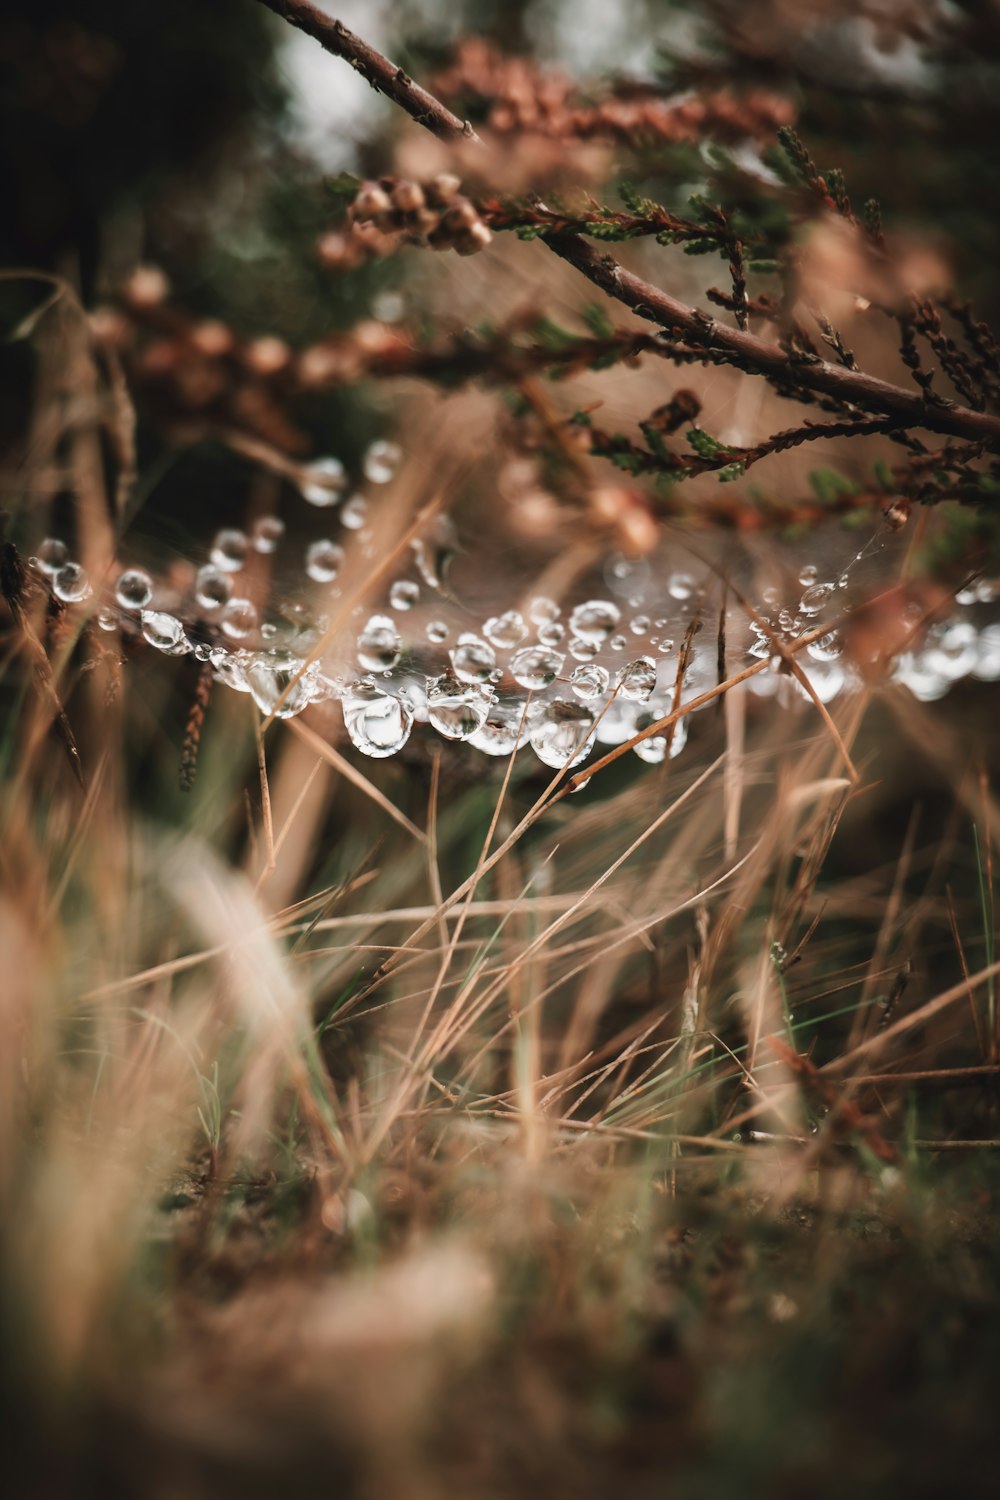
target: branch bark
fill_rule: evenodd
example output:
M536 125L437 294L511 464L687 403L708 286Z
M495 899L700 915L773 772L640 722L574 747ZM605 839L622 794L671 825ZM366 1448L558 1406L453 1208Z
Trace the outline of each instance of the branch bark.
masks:
M962 407L929 404L920 392L913 392L865 373L820 360L815 363L795 361L782 348L752 334L722 324L626 270L608 254L599 251L576 235L555 235L544 239L549 247L612 298L690 344L700 346L745 371L777 379L791 387L799 386L849 402L862 410L884 412L899 428L918 428L1000 448L1000 417Z
M442 139L480 140L469 123L458 118L442 103L412 80L404 71L334 18L328 16L307 0L258 0L277 15L316 40L330 53L348 62L376 91L384 94L403 109L417 122Z
M727 327L625 269L611 257L572 233L540 236L547 247L614 299L671 334L709 353L712 359L775 380L794 392L795 388L831 396L866 413L880 413L892 419L893 427L922 430L960 438L1000 452L1000 416L946 403L931 402L923 395L859 371L822 361L796 360L781 347L740 329ZM348 61L377 89L405 109L413 119L440 138L480 140L473 130L375 49L306 0L258 0L287 21L313 37L331 53Z

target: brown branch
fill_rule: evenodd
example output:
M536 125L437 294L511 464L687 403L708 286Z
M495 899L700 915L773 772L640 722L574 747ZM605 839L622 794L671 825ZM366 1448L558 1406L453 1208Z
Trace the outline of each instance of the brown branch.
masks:
M476 141L480 140L469 123L458 118L446 106L416 83L400 68L352 32L338 20L328 16L307 0L258 0L288 23L315 39L330 53L347 61L376 91L384 94L403 109L417 122L442 139L462 138Z
M992 449L1000 449L1000 417L958 406L928 406L923 396L867 374L808 355L796 358L794 354L743 330L729 328L626 270L609 255L600 252L573 233L542 236L544 244L611 297L630 307L635 314L710 352L714 361L728 363L796 390L820 394L870 412L884 413L898 429L918 428L982 443ZM260 0L276 13L320 42L328 50L351 63L375 88L387 94L421 124L440 137L478 139L468 125L374 49L305 0Z
M614 299L629 307L636 315L658 324L743 370L831 396L866 410L884 412L900 428L916 427L981 442L993 449L1000 448L1000 417L957 406L928 408L922 396L873 376L819 360L796 360L781 348L747 332L725 326L626 270L612 258L573 235L545 237L546 245Z

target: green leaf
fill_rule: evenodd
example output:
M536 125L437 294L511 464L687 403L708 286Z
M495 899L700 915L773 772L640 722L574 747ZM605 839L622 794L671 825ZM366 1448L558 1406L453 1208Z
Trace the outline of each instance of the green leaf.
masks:
M707 459L713 459L730 451L726 445L720 442L703 429L696 427L691 427L686 434L688 443L700 457Z
M808 477L810 485L822 505L833 505L838 497L846 495L855 495L861 493L861 488L834 469L830 468L820 468L810 472Z

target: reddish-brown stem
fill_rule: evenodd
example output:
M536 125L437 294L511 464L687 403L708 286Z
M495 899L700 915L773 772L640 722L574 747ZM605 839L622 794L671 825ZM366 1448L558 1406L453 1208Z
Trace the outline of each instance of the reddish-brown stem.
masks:
M625 269L609 255L594 248L574 232L542 236L544 244L594 284L641 316L697 347L710 351L713 359L778 382L793 395L798 390L825 395L866 413L884 413L900 429L916 428L969 440L1000 451L1000 417L959 406L928 403L922 395L845 366L831 364L814 356L800 356L741 329L728 327ZM327 50L351 63L374 86L404 108L412 118L443 139L478 139L469 126L371 46L305 0L259 0L283 18L319 41Z
M315 39L330 53L347 61L376 91L384 94L408 113L417 122L442 139L463 138L473 140L479 139L469 123L458 118L437 99L412 80L404 71L351 31L338 20L327 15L307 0L259 0L287 22Z

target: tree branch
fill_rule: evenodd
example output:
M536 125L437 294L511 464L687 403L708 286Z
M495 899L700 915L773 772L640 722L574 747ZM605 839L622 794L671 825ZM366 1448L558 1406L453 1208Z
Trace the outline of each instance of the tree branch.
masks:
M462 138L475 141L480 140L469 123L458 118L437 99L417 84L400 68L352 32L338 20L328 16L307 0L258 0L288 23L317 40L328 52L347 61L376 91L384 94L403 109L417 122L442 139Z
M629 272L612 258L574 235L555 235L544 238L546 245L609 295L630 308L633 312L742 369L828 395L862 409L885 413L898 428L916 428L959 437L996 449L1000 448L1000 417L957 406L928 406L921 395L862 372L821 361L797 360L780 347L747 332L725 326Z
M924 396L865 373L813 357L799 357L748 332L727 327L626 270L612 258L570 232L539 237L553 251L611 297L690 344L710 352L714 362L723 362L781 383L787 387L821 393L868 413L883 413L900 429L915 428L961 438L1000 451L1000 417L955 405L928 404ZM376 50L306 0L258 0L279 15L320 42L327 50L351 63L373 85L441 139L478 139L475 132Z

